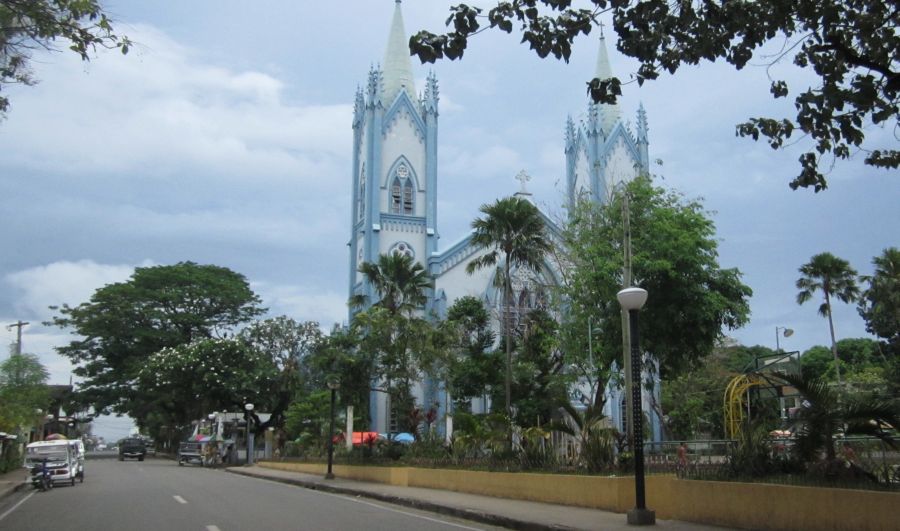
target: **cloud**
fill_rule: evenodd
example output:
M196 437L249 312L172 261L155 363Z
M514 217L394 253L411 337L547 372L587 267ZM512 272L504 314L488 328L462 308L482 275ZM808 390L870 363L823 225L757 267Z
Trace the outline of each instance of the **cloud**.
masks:
M261 72L235 71L199 62L191 51L153 28L141 25L134 27L132 38L144 44L134 53L121 58L106 52L86 66L73 54L59 54L46 57L47 63L36 65L36 73L43 83L16 94L15 108L4 127L7 163L42 171L84 176L90 179L133 179L135 174L154 177L214 175L217 182L230 178L243 181L249 173L257 186L276 180L291 179L297 184L319 189L332 180L320 178L324 174L335 177L350 139L351 103L339 105L297 105L285 101L283 82Z
M252 287L261 297L268 308L271 316L286 315L300 321L317 321L324 331L329 331L334 323L346 323L348 314L347 307L347 294L313 288L308 286L288 285L278 285L266 283L253 283Z
M2 280L11 288L15 315L1 320L7 322L22 320L31 323L23 329L23 351L37 355L50 374L49 383L64 384L69 382L73 366L68 360L55 353L55 348L66 344L73 339L69 332L41 324L57 314L49 308L66 304L75 306L90 299L95 290L106 285L127 280L134 271L134 265L122 265L100 264L90 260L73 261L63 261L37 266L7 274ZM15 332L4 327L4 340L11 345L16 340ZM141 266L153 265L145 262Z
M8 274L4 278L5 282L20 293L14 306L17 312L31 319L48 319L52 314L48 307L66 304L74 306L87 301L97 289L106 285L127 280L136 268L132 265L115 265L99 264L89 259L75 262L61 261ZM140 266L151 265L148 261Z

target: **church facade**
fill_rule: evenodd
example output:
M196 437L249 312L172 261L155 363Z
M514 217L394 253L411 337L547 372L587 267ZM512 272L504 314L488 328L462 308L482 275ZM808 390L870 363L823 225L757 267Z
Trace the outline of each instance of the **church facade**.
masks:
M501 291L494 287L493 270L483 269L470 276L465 267L480 255L467 234L442 250L437 226L439 87L435 74L428 74L422 94L417 94L399 0L395 5L383 65L369 70L366 86L356 92L353 115L352 204L350 215L349 296L364 295L371 302L378 298L357 269L364 262L377 262L379 254L404 253L423 265L434 280L434 290L430 291L425 311L442 318L456 300L467 295L480 298L498 316L502 301ZM590 105L584 122L577 124L569 117L565 123L565 154L567 198L571 204L583 196L602 203L619 183L649 170L647 125L646 114L641 106L637 114L637 129L633 132L622 122L618 105ZM548 259L539 275L522 271L512 272L514 311L523 313L547 301L547 287L559 284L559 266ZM422 381L415 390L418 404L439 404L439 414L444 417L449 401L440 382ZM386 394L372 391L371 431L391 432ZM624 429L624 390L615 385L607 385L606 413L617 428ZM595 76L612 77L604 43L601 38ZM548 236L559 243L560 228L544 214ZM474 412L487 412L492 405L485 399L473 403ZM650 414L654 441L660 438L659 419ZM522 190L515 194L531 200L525 185L529 177L521 171ZM579 406L580 389L572 389L573 403ZM484 197L482 203L493 202L496 198ZM652 411L645 396L645 411Z

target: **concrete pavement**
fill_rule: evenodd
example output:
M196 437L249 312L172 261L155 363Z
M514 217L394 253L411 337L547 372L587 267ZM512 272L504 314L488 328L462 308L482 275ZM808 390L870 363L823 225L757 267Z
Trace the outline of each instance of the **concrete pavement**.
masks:
M373 499L395 504L471 520L490 525L523 530L559 530L563 529L582 530L616 530L635 529L626 523L626 515L594 509L491 497L449 491L411 487L403 487L338 478L326 481L322 476L264 468L257 466L227 468L228 472L329 492ZM658 519L656 527L668 530L711 530L724 528L678 521Z
M23 467L14 470L0 476L0 499L1 499L27 486L26 480L28 479L28 471Z

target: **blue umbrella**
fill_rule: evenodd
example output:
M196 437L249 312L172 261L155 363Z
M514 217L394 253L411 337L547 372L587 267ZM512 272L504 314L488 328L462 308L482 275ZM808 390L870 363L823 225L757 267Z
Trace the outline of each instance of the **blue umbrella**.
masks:
M393 440L400 443L407 444L411 444L416 440L412 434L403 432L405 433L399 433L394 435Z

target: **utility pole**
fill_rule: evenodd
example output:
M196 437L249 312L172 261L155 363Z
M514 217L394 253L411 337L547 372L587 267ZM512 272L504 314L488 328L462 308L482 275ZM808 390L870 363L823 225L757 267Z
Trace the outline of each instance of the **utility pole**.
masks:
M627 190L622 190L623 241L624 257L623 269L622 290L631 287L632 279L632 255L631 244L629 196ZM629 312L623 308L621 312L623 344L623 370L625 378L625 397L632 397L632 386L640 385L640 381L636 382L632 381L631 359L630 324ZM633 405L631 400L625 399L626 409L626 439L630 450L634 451Z
M15 327L17 330L16 355L22 355L22 328L30 323L19 320L15 323L7 326L7 329L10 330Z

